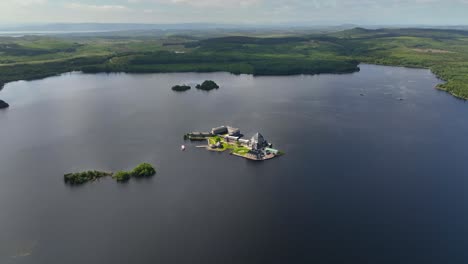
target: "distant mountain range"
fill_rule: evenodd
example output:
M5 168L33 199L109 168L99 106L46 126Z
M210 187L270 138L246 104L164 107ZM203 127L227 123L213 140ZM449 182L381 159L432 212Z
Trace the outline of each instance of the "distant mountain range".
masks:
M4 26L0 26L0 31L54 31L85 32L93 32L118 31L141 30L155 30L196 29L232 28L243 27L238 25L211 24L205 23L183 24L141 24L119 23L57 23L55 24L47 24L25 25L11 26L13 25Z

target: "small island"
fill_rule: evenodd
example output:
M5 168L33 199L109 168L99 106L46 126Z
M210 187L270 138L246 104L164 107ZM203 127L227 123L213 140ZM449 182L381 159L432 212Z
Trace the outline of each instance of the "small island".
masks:
M134 168L134 169L131 173L132 177L140 178L149 177L150 177L156 174L156 171L153 166L147 163L143 163Z
M9 104L2 100L0 100L0 109L4 109L9 107Z
M219 89L219 85L213 81L211 80L206 80L200 85L199 83L196 87L197 89L206 91L210 91L214 89Z
M156 170L149 164L147 163L143 163L134 168L131 172L125 171L120 171L116 173L112 176L116 181L121 182L126 182L132 178L132 177L139 178L150 177L156 174Z
M185 85L176 85L172 87L172 90L178 92L184 92L191 89L191 86Z
M208 145L204 146L199 146L205 148L210 151L220 152L229 151L233 155L256 161L262 161L272 159L285 154L277 149L274 149L272 144L266 141L262 134L257 133L250 139L244 139L239 129L227 126L220 126L211 130L211 132L192 132L185 135L183 139L193 141L202 141L206 140Z
M137 178L141 178L154 176L157 173L153 166L147 163L142 163L135 168L130 172L124 171L120 171L115 173L98 171L90 171L74 173L69 173L64 175L64 179L65 183L72 185L80 185L91 181L95 181L105 177L111 177L118 182L125 182L129 181L132 177Z

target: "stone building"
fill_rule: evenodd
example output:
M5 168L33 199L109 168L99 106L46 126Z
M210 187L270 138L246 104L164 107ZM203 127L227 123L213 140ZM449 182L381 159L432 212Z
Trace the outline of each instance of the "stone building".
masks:
M251 139L249 143L251 145L249 145L252 150L261 150L267 147L268 147L268 143L264 138L262 134L258 133L256 133Z
M228 134L228 128L224 126L219 126L221 127L213 128L211 132L214 135L223 135Z

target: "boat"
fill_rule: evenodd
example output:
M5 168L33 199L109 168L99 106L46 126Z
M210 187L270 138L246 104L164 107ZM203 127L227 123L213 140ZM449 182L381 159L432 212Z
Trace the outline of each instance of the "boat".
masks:
M185 151L186 148L185 145L182 145L181 148L182 151Z

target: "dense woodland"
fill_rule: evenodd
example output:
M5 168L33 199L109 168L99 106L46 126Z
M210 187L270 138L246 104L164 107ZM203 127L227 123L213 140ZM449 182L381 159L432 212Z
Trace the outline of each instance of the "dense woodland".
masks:
M89 73L108 72L148 73L167 72L202 72L225 71L237 74L272 75L312 74L329 73L348 73L358 71L358 63L367 63L424 68L428 68L445 81L439 88L447 91L458 97L468 99L468 31L432 29L386 29L372 30L356 28L355 29L329 33L289 34L271 36L258 34L254 36L224 36L214 37L170 35L154 37L147 36L131 37L120 36L104 37L76 37L70 36L42 37L0 38L0 85L17 80L28 80L41 78L71 71L81 71Z

